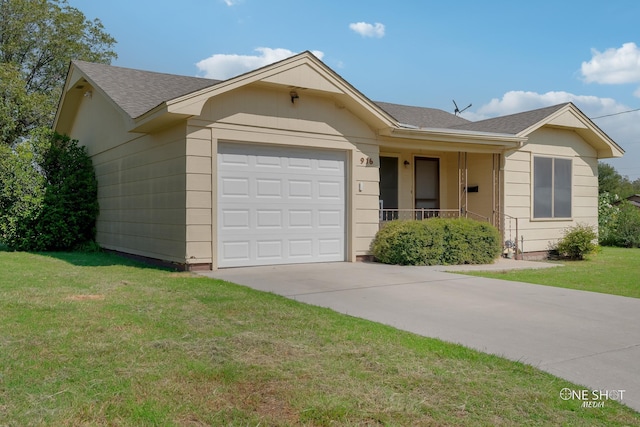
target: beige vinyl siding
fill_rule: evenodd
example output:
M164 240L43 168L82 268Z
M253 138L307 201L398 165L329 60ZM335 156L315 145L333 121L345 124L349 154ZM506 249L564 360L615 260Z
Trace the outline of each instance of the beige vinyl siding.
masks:
M213 219L212 176L213 172L211 160L212 152L211 129L194 126L188 126L186 144L186 259L187 263L207 264L212 262L213 235L212 230Z
M458 153L436 152L434 157L439 158L440 160L440 209L458 209L459 205L458 195L459 197L458 162Z
M468 172L467 183L469 187L478 186L478 192L467 193L467 211L480 215L486 218L492 218L493 210L493 193L494 189L493 180L493 154L487 154L469 153L467 156Z
M124 113L117 111L113 104L104 98L100 91L87 84L83 91L91 96L82 96L77 107L77 114L68 133L72 138L79 140L81 144L87 147L89 155L105 152L139 136L135 134L131 134L126 131L125 125L127 117Z
M504 169L504 213L518 218L519 233L518 238L524 237L524 252L546 251L562 237L564 230L579 223L597 227L597 200L598 196L597 161L595 150L584 141L573 131L551 128L542 128L530 135L529 140L521 150L506 155ZM533 219L532 204L533 157L538 156L572 159L572 217L568 219Z
M182 263L185 263L185 206L186 202L185 145L183 133L184 126L177 130L171 130L153 135L147 135L93 157L99 184L99 200L101 212L97 222L97 240L103 247L128 253Z
M353 152L352 168L354 177L352 184L351 192L354 196L352 209L354 213L353 228L355 257L369 254L370 243L379 229L379 163L378 145L358 145L358 150ZM360 183L362 183L362 191L360 191Z

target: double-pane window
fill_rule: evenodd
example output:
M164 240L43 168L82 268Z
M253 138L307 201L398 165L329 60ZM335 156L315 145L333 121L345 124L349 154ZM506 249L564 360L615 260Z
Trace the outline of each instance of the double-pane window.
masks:
M569 159L536 156L534 159L534 193L533 200L534 204L533 213L533 218L570 218L572 215L572 161Z

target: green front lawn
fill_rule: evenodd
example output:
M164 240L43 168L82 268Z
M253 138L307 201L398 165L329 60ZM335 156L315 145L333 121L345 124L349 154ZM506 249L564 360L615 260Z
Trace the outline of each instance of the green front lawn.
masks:
M640 414L609 400L603 408L582 408L579 401L560 399L560 391L566 387L578 390L583 388L528 366L319 308L225 282L142 266L108 254L38 254L0 252L0 426L46 425L57 426L100 425L141 426L266 425L602 425L640 425Z
M465 274L552 286L640 298L640 248L625 248L601 247L597 254L590 255L588 259L583 261L562 261L563 267L537 270L515 270L499 272L462 272Z

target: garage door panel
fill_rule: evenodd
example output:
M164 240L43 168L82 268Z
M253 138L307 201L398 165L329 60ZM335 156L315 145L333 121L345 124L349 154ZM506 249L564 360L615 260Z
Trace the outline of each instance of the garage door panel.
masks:
M250 228L250 213L249 209L226 209L222 211L221 220L219 226L223 229L227 230L248 229Z
M298 257L298 259L303 258L311 259L313 256L313 243L312 239L289 239L289 258L293 259Z
M224 197L250 197L250 188L249 179L243 178L223 177L222 182L221 191Z
M339 172L343 171L344 165L344 163L339 161L333 160L325 160L319 159L317 169L320 171L334 171Z
M288 192L287 194L289 198L295 198L299 199L301 198L308 199L312 199L313 193L313 185L312 181L308 180L294 180L290 179L288 182Z
M240 167L249 165L249 156L245 154L221 153L218 159L220 165L229 166Z
M335 200L340 201L344 200L343 190L344 184L340 182L334 181L319 181L317 186L318 190L318 198L324 200Z
M343 213L339 210L323 210L318 212L318 227L325 228L330 228L343 229Z
M283 214L282 210L266 210L260 209L256 211L256 221L255 225L258 230L265 229L272 229L281 230L283 226Z
M255 165L259 168L281 168L283 159L279 157L274 156L256 155L255 158Z
M256 197L260 198L264 197L271 198L273 197L280 198L282 197L282 179L273 179L257 178L256 181Z
M303 170L311 171L312 167L312 160L308 158L304 158L288 157L288 168L295 169L298 173Z
M251 244L249 240L235 240L237 241L226 242L222 242L222 251L221 256L228 262L238 262L240 261L245 262L250 260L250 248Z
M312 228L314 224L313 223L313 214L312 210L297 210L291 209L287 212L289 213L288 220L288 224L289 228Z
M277 260L283 258L283 242L280 240L261 240L256 242L256 251L257 249L256 258L258 260Z
M319 242L319 256L330 256L334 254L338 251L342 243L340 239L335 238L333 239L321 239Z
M261 265L303 262L344 261L345 254L345 154L340 152L256 146L241 144L220 143L218 158L218 215L219 267L249 265Z

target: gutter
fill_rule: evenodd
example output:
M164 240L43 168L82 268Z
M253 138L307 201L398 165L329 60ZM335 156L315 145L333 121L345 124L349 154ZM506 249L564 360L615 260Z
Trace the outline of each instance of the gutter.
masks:
M434 141L450 142L487 145L499 145L510 148L521 148L529 138L523 136L519 136L512 134L472 131L444 128L419 128L415 126L398 123L398 127L384 130L380 134L392 137Z

